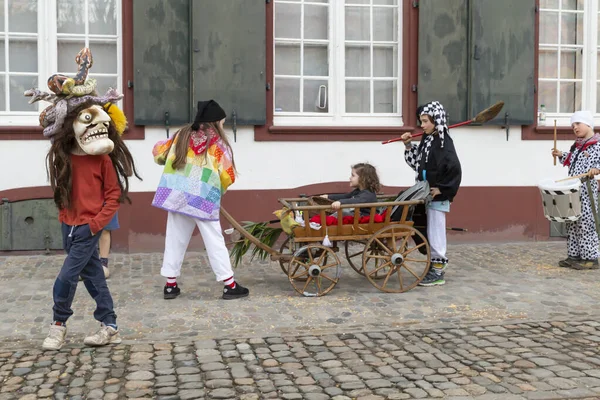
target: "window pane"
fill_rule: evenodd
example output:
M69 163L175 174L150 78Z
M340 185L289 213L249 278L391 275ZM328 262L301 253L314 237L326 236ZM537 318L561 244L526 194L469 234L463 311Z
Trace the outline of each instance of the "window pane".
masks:
M579 13L578 14L572 13L562 13L561 20L561 44L583 44L583 14Z
M304 39L321 39L325 40L328 39L328 6L317 6L305 5L304 12Z
M82 41L58 41L57 47L58 53L58 73L67 74L74 74L77 70L78 67L74 59L81 49L85 47L85 43ZM96 63L97 61L95 55L92 53L94 60L93 59L94 64L92 67L91 71L97 72L95 69Z
M89 34L116 35L117 31L116 16L116 7L115 0L88 0L89 2L88 8L89 24Z
M81 34L85 34L85 2L80 0L57 0L57 32L60 33Z
M4 14L5 9L4 8L5 0L0 0L0 31L4 31L5 28L4 23L4 19L5 12ZM1 110L2 110L1 106L0 109ZM0 39L1 41L1 37ZM0 93L1 95L1 91Z
M584 1L586 0L562 0L562 9L565 10L583 10L584 8Z
M376 77L397 77L398 75L397 50L397 46L392 46L390 47L374 47L373 52L373 75Z
M542 12L540 16L540 43L549 44L558 44L558 13L554 12Z
M280 38L293 38L300 39L300 34L301 8L300 4L295 4L275 3L275 37Z
M91 43L90 48L93 58L93 66L91 70L95 73L106 73L117 74L117 47L116 43Z
M9 22L8 29L12 32L18 32L37 33L37 1L25 0L8 0L8 16Z
M0 111L7 111L6 103L5 99L6 81L6 77L4 76L0 76Z
M275 98L274 100L276 112L296 112L300 111L300 79L292 79L276 78L275 85Z
M570 51L569 50L561 52L561 79L581 79L582 75L582 58L581 51L578 49Z
M559 5L558 5L559 0L540 0L540 8L547 8L554 9L558 9Z
M374 113L393 113L397 112L396 107L396 101L397 81L374 81Z
M371 77L370 68L370 46L346 46L345 65L345 72L347 77Z
M5 44L4 40L0 34L0 72L2 72L6 70L6 68L5 61L6 63L5 54ZM0 92L0 97L2 94L2 92Z
M539 82L539 87L538 104L540 105L544 104L547 112L557 112L557 86L556 82Z
M370 41L370 7L346 7L345 12L345 40L359 40Z
M310 45L306 44L304 48L304 66L303 71L304 75L315 76L329 76L328 59L328 47L319 45Z
M560 108L559 112L568 113L572 113L576 110L581 110L581 83L567 82L569 83L560 83Z
M397 9L386 7L387 8L373 7L373 40L378 41L397 41Z
M557 78L558 74L558 52L549 50L539 50L539 78Z
M346 113L370 113L370 81L346 81L346 88L345 92L346 96Z
M10 85L9 89L10 105L11 111L37 111L37 104L28 104L29 99L22 94L29 89L38 87L38 81L37 76L9 76Z
M370 4L370 0L346 0L345 4Z
M304 83L303 112L328 112L329 97L327 92L328 90L328 82L323 80L305 80ZM319 97L319 87L324 86L321 90L321 94ZM318 106L325 106L324 110L318 107Z
M280 43L275 45L275 74L282 75L299 75L301 62L300 59L300 45L294 44L282 44Z
M97 90L98 94L102 95L111 87L116 89L118 86L117 77L108 77L104 76L100 77L94 75L90 73L89 77L96 79L97 81Z
M597 85L597 89L596 104L596 113L600 113L600 80ZM0 99L0 103L1 105L1 101ZM1 106L0 108L1 110Z
M37 54L37 39L9 39L9 71L14 72L37 72L38 68L37 61L38 61Z
M397 0L373 0L373 4L376 5L398 5Z

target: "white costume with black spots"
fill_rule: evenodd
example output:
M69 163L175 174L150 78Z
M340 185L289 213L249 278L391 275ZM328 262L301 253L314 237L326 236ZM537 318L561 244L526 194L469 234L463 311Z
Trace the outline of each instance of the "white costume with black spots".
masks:
M582 215L579 220L567 223L568 231L568 256L572 258L580 258L584 260L596 260L599 256L599 241L596 229L594 217L592 213L592 206L586 184L582 183L580 190L580 195ZM574 144L571 149L571 152L564 152L560 160L563 165L569 167L569 176L572 176L586 173L592 168L600 169L600 135L596 133L587 143L578 139L579 145ZM596 206L596 211L598 211L598 182L593 178L590 183Z

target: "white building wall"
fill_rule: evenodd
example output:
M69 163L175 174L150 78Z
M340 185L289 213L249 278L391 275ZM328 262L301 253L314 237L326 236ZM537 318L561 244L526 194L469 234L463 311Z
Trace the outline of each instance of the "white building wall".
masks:
M293 188L322 182L345 181L349 177L350 165L360 162L369 162L377 167L383 184L389 186L410 186L415 176L403 160L403 146L400 142L384 145L378 142L255 142L252 127L238 128L236 143L229 131L240 176L230 190L276 189ZM521 141L521 127L511 127L508 142L504 128L488 127L454 128L451 132L463 169L462 186L536 186L539 181L545 178L558 178L567 176L566 168L553 165L553 159L550 154L553 144L552 140ZM47 185L45 159L49 146L49 141L16 141L0 141L0 190ZM153 162L151 150L155 142L166 137L164 128L146 128L146 139L127 141L143 181L131 180L131 190L135 192L150 192L156 189L162 168ZM558 141L558 148L567 151L572 141Z

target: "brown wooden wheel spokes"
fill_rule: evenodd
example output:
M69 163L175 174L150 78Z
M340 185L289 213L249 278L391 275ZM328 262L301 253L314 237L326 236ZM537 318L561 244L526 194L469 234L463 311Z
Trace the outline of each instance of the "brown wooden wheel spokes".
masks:
M281 258L278 260L281 268L285 275L288 275L288 268L291 257L299 248L299 244L294 241L291 237L287 237L283 243L280 249L280 253L283 255L289 255L289 258Z
M335 286L339 279L341 271L339 258L332 249L318 244L310 244L297 250L289 264L288 273L288 277L294 289L299 293L308 297L316 297L323 296L330 292Z
M365 246L368 250L374 247L379 251L365 251L363 255L363 269L368 280L377 288L382 291L392 293L401 293L413 289L427 274L430 262L430 250L426 238L417 230L411 226L399 224L394 224L383 228L374 234L367 242ZM385 273L384 279L379 279L380 273ZM426 251L425 255L421 253L424 247Z
M358 274L365 276L363 265L363 253L366 251L370 252L374 255L380 255L383 251L377 243L375 242L371 244L370 248L366 247L367 240L347 240L345 243L345 254L349 264ZM376 269L383 262L379 259L375 258L371 258L369 261L377 271L372 277L374 279L381 279L385 278L387 271L384 269Z

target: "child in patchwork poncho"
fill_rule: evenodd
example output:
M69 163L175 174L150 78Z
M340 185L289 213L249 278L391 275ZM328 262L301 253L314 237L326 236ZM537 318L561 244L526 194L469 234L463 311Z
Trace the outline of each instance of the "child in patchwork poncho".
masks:
M153 153L156 163L165 167L152 204L168 211L164 257L161 275L167 278L163 293L165 299L174 299L181 293L175 278L180 275L182 263L195 226L198 226L206 248L209 261L217 280L224 282L223 299L234 299L248 296L249 290L235 282L228 250L225 245L219 218L221 197L235 180L235 165L232 150L223 129L226 114L214 100L198 101L198 110L194 123L184 127L177 132L172 139L159 142L154 146Z

